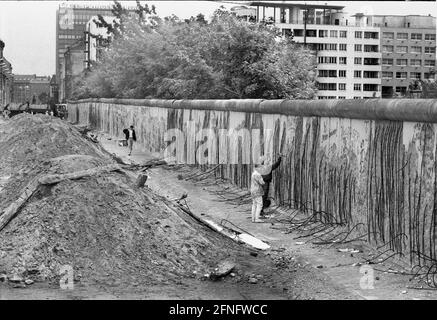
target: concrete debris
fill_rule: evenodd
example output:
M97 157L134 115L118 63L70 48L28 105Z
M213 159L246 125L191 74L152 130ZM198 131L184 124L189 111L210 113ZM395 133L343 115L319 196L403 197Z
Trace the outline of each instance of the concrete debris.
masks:
M249 278L249 282L248 280L249 283L254 284L258 283L258 279L254 278Z
M231 261L226 260L221 262L218 265L210 275L210 279L214 281L217 281L219 278L224 277L230 273L235 267L236 265L235 263Z
M35 282L34 281L30 279L27 279L24 281L26 285L31 285Z
M306 243L304 242L297 242L294 244L298 245L302 245Z
M361 251L356 249L350 248L345 248L343 249L338 249L339 252L346 253L358 253Z

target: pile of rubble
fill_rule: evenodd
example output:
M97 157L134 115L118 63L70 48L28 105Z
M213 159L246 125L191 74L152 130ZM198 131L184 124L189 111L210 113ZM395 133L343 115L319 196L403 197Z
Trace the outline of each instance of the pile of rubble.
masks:
M97 144L83 138L80 132L66 122L48 116L21 114L0 126L0 281L30 284L35 281L59 282L62 269L69 265L73 270L74 280L84 283L133 284L173 283L182 277L204 274L220 261L233 255L239 248L234 242L208 229L167 201L146 188L137 188L132 176L117 166L116 162ZM23 195L26 188L30 191Z

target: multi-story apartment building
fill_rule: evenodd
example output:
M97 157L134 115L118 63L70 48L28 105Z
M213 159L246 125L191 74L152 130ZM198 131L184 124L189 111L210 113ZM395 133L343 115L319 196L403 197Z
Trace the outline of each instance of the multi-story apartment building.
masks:
M371 16L374 25L379 26L381 30L382 64L382 97L404 96L409 90L409 85L416 80L431 80L435 79L436 48L436 21L435 17L429 16Z
M0 39L0 107L3 107L11 102L12 90L12 84L13 80L12 69L11 63L3 56L3 51L6 44Z
M92 17L99 15L107 16L112 14L112 10L110 6L85 6L64 4L59 6L56 16L56 78L61 79L60 71L63 64L64 54L70 46L74 45L79 40L84 41L84 33L86 30L86 26Z
M430 79L434 78L435 56L435 18L430 16L385 16L357 14L350 16L343 12L344 6L295 4L283 2L251 2L249 6L256 7L255 14L257 22L274 23L282 32L284 36L293 34L293 40L298 43L302 43L315 50L318 61L317 69L318 99L354 99L378 97L392 97L394 91L404 95L408 90L408 86L414 79Z
M252 2L251 6L257 6L257 21L270 21L282 30L283 35L292 34L295 42L305 44L316 51L318 63L317 67L318 99L357 99L377 97L381 97L381 71L380 28L366 25L360 17L348 17L343 11L344 6L324 5L313 5L266 2Z

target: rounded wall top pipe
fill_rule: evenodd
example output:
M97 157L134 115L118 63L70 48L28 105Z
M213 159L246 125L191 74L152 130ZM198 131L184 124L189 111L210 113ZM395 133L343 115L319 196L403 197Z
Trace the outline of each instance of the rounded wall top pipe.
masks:
M328 100L273 100L251 99L209 100L172 100L150 99L86 99L75 101L67 101L71 104L93 102L97 102L152 107L192 109L257 113L272 114L280 114L294 116L307 116L330 117L369 120L388 120L395 121L428 122L437 123L437 99L390 99Z

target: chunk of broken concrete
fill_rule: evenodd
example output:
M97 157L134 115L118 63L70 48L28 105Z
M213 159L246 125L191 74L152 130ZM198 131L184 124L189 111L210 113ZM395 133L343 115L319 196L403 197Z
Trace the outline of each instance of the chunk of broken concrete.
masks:
M30 285L34 283L34 281L30 279L26 279L25 282L26 285Z
M219 278L224 277L230 273L235 267L235 263L231 261L227 260L221 261L218 265L210 275L210 279L214 281L218 280Z
M258 279L254 278L250 278L249 281L249 283L254 284L256 284L258 281Z
M23 279L19 276L17 274L13 274L12 276L8 278L9 282L15 283L19 283L23 281Z

